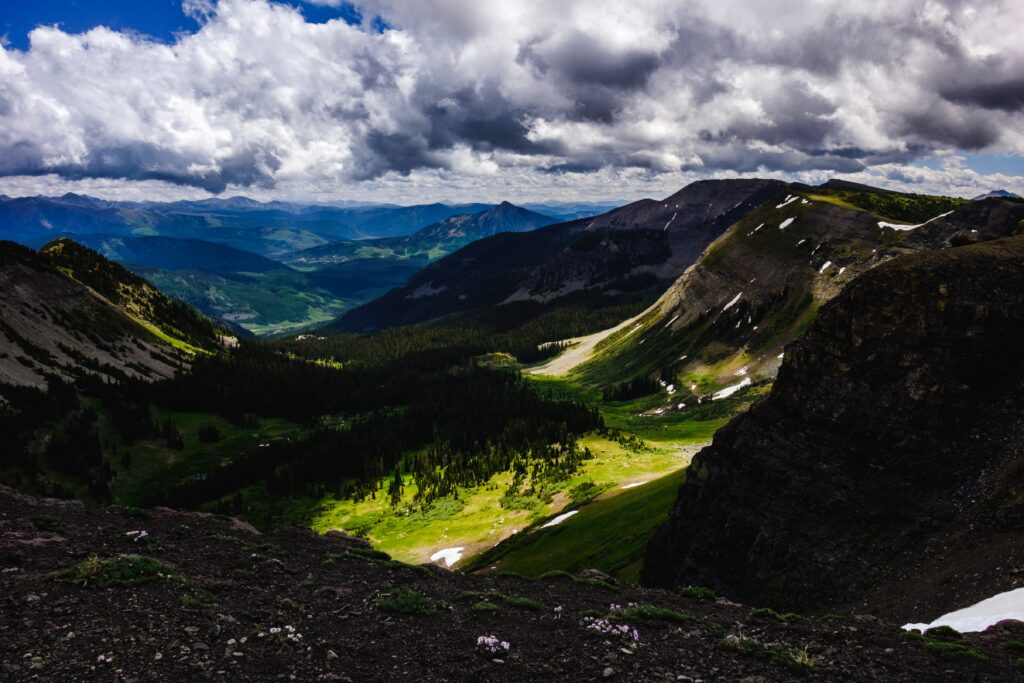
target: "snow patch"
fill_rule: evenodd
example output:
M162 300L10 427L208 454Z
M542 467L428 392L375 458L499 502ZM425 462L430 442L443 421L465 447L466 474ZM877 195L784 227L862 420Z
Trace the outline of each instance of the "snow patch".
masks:
M712 395L712 400L720 400L729 397L741 389L752 384L752 381L748 376L739 383L725 388L717 392Z
M734 376L743 376L747 374L748 372L748 366L743 366L745 367L742 367L734 373Z
M781 231L790 225L795 221L795 216L790 218L786 219L780 223L779 228Z
M786 199L781 203L774 208L779 209L783 208L794 201L795 201L800 197L793 195L787 195Z
M446 567L450 567L461 559L464 547L454 547L443 549L431 555L430 560L433 562L443 559L445 561Z
M949 626L960 632L980 632L1000 621L1009 619L1024 621L1024 588L1017 588L994 596L968 607L944 615L930 623L907 623L902 628L906 630L918 629L923 630L941 625Z
M899 224L882 221L877 222L880 228L890 228L899 231L910 231L928 224L951 214L954 211L950 211L932 218L920 224L912 225Z
M635 482L628 484L625 485L620 488L624 489L628 489L638 487L648 482L645 481L641 481L643 482Z
M748 236L751 236L756 233L764 227L764 223L761 223L749 233L748 232Z
M722 310L723 313L736 304L740 299L743 293L742 291L736 295L731 301L726 304Z
M821 267L819 270L819 274L822 273L832 265L832 261L826 261Z
M664 229L664 230L668 231L667 230L671 224L676 218L679 212L675 212L669 221L665 224Z
M557 516L544 524L541 528L546 528L558 525L568 519L574 515L578 513L578 510L574 510Z

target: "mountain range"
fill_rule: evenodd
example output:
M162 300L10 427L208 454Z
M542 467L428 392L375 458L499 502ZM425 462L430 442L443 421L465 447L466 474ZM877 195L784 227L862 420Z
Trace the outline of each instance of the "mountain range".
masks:
M346 240L270 256L192 237L91 232L30 248L0 243L0 278L5 284L0 354L0 482L27 492L129 506L96 511L0 490L5 526L2 558L18 558L11 606L17 617L58 604L59 614L121 633L127 622L92 598L121 590L172 627L149 644L172 651L182 629L259 661L281 648L264 627L278 618L331 652L294 667L296 677L340 671L378 674L373 639L354 656L333 640L330 623L379 634L423 632L420 619L437 621L426 638L448 652L450 643L512 632L517 654L495 662L467 649L466 666L517 680L544 676L666 678L693 647L679 645L681 634L704 646L685 670L709 663L732 678L1005 680L1015 666L1019 626L1000 624L978 635L921 627L905 636L898 629L1018 588L1023 512L1020 342L1024 339L1024 201L1004 196L970 200L890 191L837 180L816 187L765 179L697 182L662 200L644 200L595 216L563 222L507 204L443 218L404 236ZM276 340L238 339L181 301L204 297L201 307L265 331L238 301L257 302L292 327L287 305L325 295L320 329ZM77 636L52 645L66 658L27 660L74 676L84 648ZM334 321L331 306L346 293L370 298L392 286L400 264L409 279ZM193 643L174 660L190 671L211 670L210 650ZM203 211L248 211L246 200L201 206ZM145 647L133 643L124 658L154 661ZM565 637L586 661L550 643Z

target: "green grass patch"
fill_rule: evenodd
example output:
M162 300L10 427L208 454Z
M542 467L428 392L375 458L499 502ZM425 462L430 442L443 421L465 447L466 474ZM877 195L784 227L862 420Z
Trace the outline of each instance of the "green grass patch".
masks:
M679 590L679 595L687 598L701 600L713 601L717 599L717 594L711 589L700 586L688 586Z
M631 581L637 580L648 540L656 527L665 519L685 478L685 472L681 470L661 478L592 502L580 508L578 513L556 526L518 534L470 561L464 571L484 570L496 564L501 571L511 571L530 577L552 576L552 571L564 571L571 575L588 568L596 568L618 578Z
M987 661L988 657L979 651L964 644L937 640L930 640L926 639L925 646L928 650L944 658L951 659L968 659L978 661Z
M1017 653L1024 653L1024 641L1016 640L1009 640L1002 643L1002 647L1006 650L1010 652Z
M433 601L408 588L398 587L391 591L390 595L379 598L376 604L381 611L404 615L425 615L432 614L437 611L437 606Z
M104 559L94 555L79 563L51 574L49 578L61 582L84 586L93 586L102 588L139 586L157 580L173 577L173 571L168 567L153 559L144 556L128 555Z
M691 622L697 620L693 616L671 609L648 605L641 605L632 607L625 607L614 611L607 615L608 620L629 622L640 621L657 621L679 623Z

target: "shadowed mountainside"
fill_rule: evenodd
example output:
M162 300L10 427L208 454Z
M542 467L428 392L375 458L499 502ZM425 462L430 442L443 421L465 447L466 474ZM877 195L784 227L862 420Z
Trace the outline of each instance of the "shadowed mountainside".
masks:
M1024 396L1024 236L905 256L869 270L823 308L808 332L789 347L770 397L720 430L709 447L696 456L667 523L657 531L649 546L642 579L650 585L708 584L744 601L803 610L864 609L909 621L933 617L1015 586L1024 558L1024 426L1019 409Z

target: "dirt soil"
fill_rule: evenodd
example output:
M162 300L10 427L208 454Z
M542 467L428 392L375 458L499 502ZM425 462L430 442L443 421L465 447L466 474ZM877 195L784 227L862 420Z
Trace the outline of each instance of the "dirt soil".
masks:
M975 653L950 658L876 617L771 616L728 601L687 598L665 591L563 576L531 581L516 577L467 576L432 567L405 566L372 554L365 542L334 532L321 536L300 528L261 535L234 519L164 509L88 508L78 503L31 498L0 486L0 680L190 681L194 680L477 681L607 680L636 681L1007 681L1024 677L1009 641L1024 641L1024 625L1015 622L952 640ZM612 605L651 605L673 610L679 622L632 614L626 622L637 630L639 641L599 634L583 625L586 615L608 615ZM99 574L84 570L60 580L52 574L94 558L92 568L113 562L144 563L138 555L157 561L161 570L139 585L99 587ZM425 597L428 614L386 612L386 599L400 597L402 587ZM509 651L498 656L478 652L477 638L490 635L509 643ZM767 653L802 653L812 664L809 668ZM148 533L137 542L128 531ZM512 605L503 598L529 598Z

